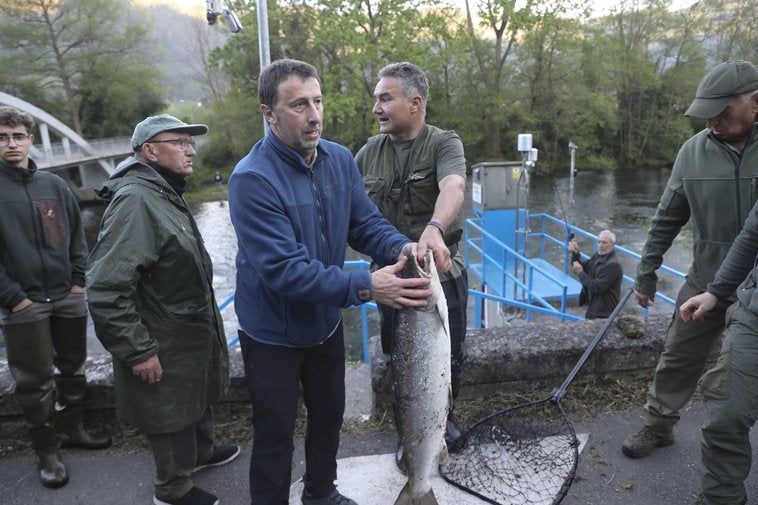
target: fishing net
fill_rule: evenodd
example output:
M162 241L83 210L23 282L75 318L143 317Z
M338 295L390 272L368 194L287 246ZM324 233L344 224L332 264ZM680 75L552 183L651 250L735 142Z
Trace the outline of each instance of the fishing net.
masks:
M547 398L500 410L479 421L466 431L449 447L449 459L440 465L440 475L449 483L489 503L497 505L557 505L563 500L575 477L579 456L579 440L561 403L567 388L596 347L633 292L630 288L601 327L563 383Z
M574 479L578 461L579 442L573 428L560 403L552 398L542 400L499 411L481 420L465 432L450 448L448 461L439 468L444 479L455 486L476 496L489 503L504 505L550 505L560 503Z

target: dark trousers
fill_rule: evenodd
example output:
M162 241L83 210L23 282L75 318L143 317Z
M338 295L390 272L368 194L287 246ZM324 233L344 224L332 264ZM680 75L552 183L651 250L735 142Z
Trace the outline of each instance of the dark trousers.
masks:
M155 484L155 496L165 501L177 500L186 494L193 486L191 476L195 467L206 461L213 455L214 437L214 421L212 409L208 407L200 420L177 432L145 435L150 446L156 467Z
M265 344L255 341L240 331L240 343L245 366L245 376L252 402L253 420L253 439L250 470L250 494L253 505L287 505L289 501L295 423L298 413L298 405L301 389L307 413L305 444L306 472L303 478L305 489L311 495L320 497L329 494L335 487L337 464L336 459L345 405L345 352L342 322L322 345L308 348L292 348Z

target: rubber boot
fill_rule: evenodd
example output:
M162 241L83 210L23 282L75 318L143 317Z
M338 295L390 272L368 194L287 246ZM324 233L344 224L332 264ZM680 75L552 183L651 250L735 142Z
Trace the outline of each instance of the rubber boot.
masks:
M68 483L68 474L60 457L54 423L53 408L54 400L53 365L53 348L49 333L49 325L47 320L11 325L5 325L4 330L9 368L16 384L15 395L22 408L25 420L28 426L33 448L38 458L39 478L44 486L54 488L60 487Z
M84 406L83 402L86 389L86 381L83 375L68 377L55 375L58 392L58 400L56 406L56 423L61 448L78 447L93 450L108 448L112 442L111 437L101 437L93 436L85 430L83 425L84 413Z
M51 425L31 429L30 434L33 448L38 458L38 462L39 478L43 486L50 488L58 488L67 484L69 480L67 470L60 456L55 429Z
M51 317L51 328L53 344L56 352L55 364L60 373L55 375L55 381L57 388L56 422L62 448L77 447L88 449L102 449L111 446L111 439L107 437L94 437L84 429L84 402L87 386L83 371L87 353L86 348L86 336L87 316L78 317Z

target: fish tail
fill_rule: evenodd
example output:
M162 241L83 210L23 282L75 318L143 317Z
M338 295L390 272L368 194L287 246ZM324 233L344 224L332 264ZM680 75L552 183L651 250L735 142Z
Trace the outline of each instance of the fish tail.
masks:
M432 488L430 488L428 492L422 496L416 498L412 497L408 483L406 483L395 502L394 505L439 505Z

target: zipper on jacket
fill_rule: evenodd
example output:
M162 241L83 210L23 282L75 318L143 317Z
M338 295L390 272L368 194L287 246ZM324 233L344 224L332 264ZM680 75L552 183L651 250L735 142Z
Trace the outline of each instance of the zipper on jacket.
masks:
M754 127L751 127L749 134L744 147L741 151L733 148L736 152L738 160L735 171L737 218L737 236L741 231L746 218L743 218L741 208L740 173L741 165L743 161L743 155L745 151L749 146L753 137ZM750 192L752 193L756 182L755 178L752 178L750 185ZM751 201L751 207L754 202Z
M325 222L323 208L321 203L320 194L317 183L315 173L312 166L308 166L307 170L309 177L314 198L315 204L320 226L320 232L322 244L322 252L323 258L322 260L325 265L330 265L329 253L325 231Z
M43 274L43 281L45 296L45 300L49 302L50 300L48 288L48 278L46 266L44 261L44 257L40 248L40 240L45 241L44 232L44 228L41 215L38 208L34 205L34 201L29 193L28 186L28 180L24 178L23 185L29 206L32 219L35 229L34 228L35 244Z

